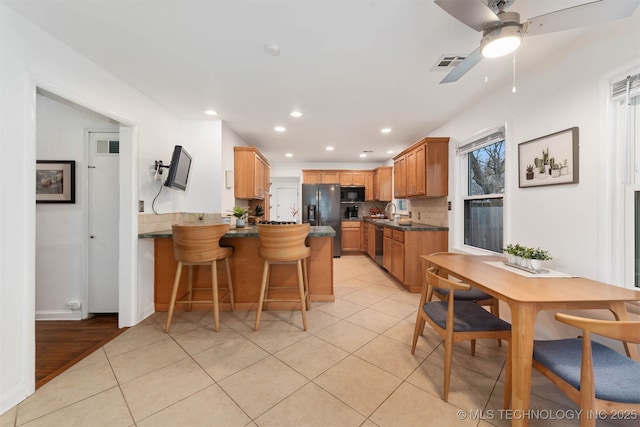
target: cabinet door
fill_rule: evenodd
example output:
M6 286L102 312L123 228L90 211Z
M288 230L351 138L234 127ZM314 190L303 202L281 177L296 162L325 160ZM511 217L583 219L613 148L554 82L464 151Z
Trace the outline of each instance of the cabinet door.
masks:
M426 171L426 196L448 196L448 142L428 142L426 146L426 161L425 165Z
M392 272L393 248L393 239L388 237L383 237L383 266L388 272Z
M415 151L410 151L405 155L406 163L406 193L409 198L415 195L416 187L416 155Z
M394 177L394 198L403 198L407 197L407 176L405 156L403 156L395 160L393 173Z
M306 184L317 184L322 183L322 171L318 170L307 170L303 171L303 183Z
M339 179L339 173L340 172L336 171L324 170L322 176L322 183L329 184L339 184L340 180Z
M415 153L415 189L414 196L422 196L426 194L426 145L421 146L416 148Z
M375 196L374 191L373 185L374 181L374 173L368 171L364 173L365 187L365 201L373 201Z
M382 201L391 201L393 197L392 194L392 167L382 167L378 169L378 196L377 200Z
M375 170L373 174L373 200L380 200L380 183L379 174L377 170Z
M401 282L404 282L404 244L394 240L392 242L392 253L391 274L397 279Z
M343 171L339 173L339 182L341 186L352 186L353 184L353 173L349 171Z
M359 171L353 171L352 174L352 185L357 186L365 186L365 172Z
M265 165L261 158L256 154L254 157L254 171L253 190L253 194L254 198L260 199L264 199L264 194L265 172L264 174Z

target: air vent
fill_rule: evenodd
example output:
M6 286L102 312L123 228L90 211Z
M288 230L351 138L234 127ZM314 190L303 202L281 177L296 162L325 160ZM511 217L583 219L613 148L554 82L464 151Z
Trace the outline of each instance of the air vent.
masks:
M119 154L119 141L115 140L98 140L96 144L96 154L109 155L115 155Z
M460 55L442 55L438 60L434 66L432 67L431 71L439 71L450 70L454 68L467 57L466 56Z

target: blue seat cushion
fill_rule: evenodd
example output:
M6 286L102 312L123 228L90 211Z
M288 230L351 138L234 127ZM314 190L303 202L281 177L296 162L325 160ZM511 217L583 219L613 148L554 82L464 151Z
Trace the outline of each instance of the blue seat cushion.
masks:
M454 331L457 332L511 330L511 325L495 316L477 304L470 302L456 300L454 304ZM446 319L448 307L448 302L444 301L434 301L426 303L423 307L425 314L430 318L440 327L446 329Z
M629 403L640 403L640 363L598 342L592 341L592 347L594 370L595 394L596 398L611 401ZM533 359L546 367L552 372L579 390L580 386L580 375L582 351L582 339L561 339L563 340L534 341Z
M470 301L474 302L486 300L493 297L483 292L476 288L472 288L468 290L456 290L454 294L456 300L465 301ZM450 291L449 289L439 288L434 288L433 292L438 294L445 298L449 296Z

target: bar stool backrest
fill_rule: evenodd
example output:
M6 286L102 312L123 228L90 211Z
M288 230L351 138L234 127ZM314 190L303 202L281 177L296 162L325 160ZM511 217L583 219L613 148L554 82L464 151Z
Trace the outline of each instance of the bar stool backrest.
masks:
M219 240L230 228L229 224L217 224L213 225L192 225L187 226L173 225L172 230L174 246L174 256L177 261L188 263L197 262L206 262L221 259L229 255L229 248L220 247Z
M282 224L276 225L258 224L258 233L260 241L259 254L262 258L272 261L292 261L302 259L309 257L311 249L305 245L305 240L309 233L310 229L310 224L307 223L303 224Z

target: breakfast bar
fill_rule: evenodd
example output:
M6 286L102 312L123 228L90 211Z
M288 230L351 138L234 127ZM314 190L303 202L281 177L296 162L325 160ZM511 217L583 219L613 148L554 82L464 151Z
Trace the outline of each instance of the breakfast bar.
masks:
M221 246L233 247L234 251L230 259L231 276L233 283L236 310L255 310L258 299L261 280L263 261L258 254L259 242L257 227L249 226L244 228L230 229L221 240ZM309 293L312 302L333 302L333 260L332 247L335 230L327 226L312 226L305 244L311 248L311 254L308 262L309 274ZM177 264L174 258L172 234L171 230L139 234L139 238L154 238L154 302L156 311L168 311L170 296ZM272 265L270 276L272 281L285 286L291 286L291 290L278 290L284 298L290 295L295 296L298 291L295 264ZM193 277L194 288L211 284L210 268L195 266ZM280 302L268 305L273 309L289 309L295 307L295 303ZM219 288L227 287L227 279L225 271L222 267L218 272ZM210 299L210 291L194 291L194 299ZM225 300L220 303L220 310L230 310L230 304ZM183 274L180 291L186 292L186 274ZM205 305L194 305L193 309L211 309ZM175 308L179 310L187 308L179 305Z

